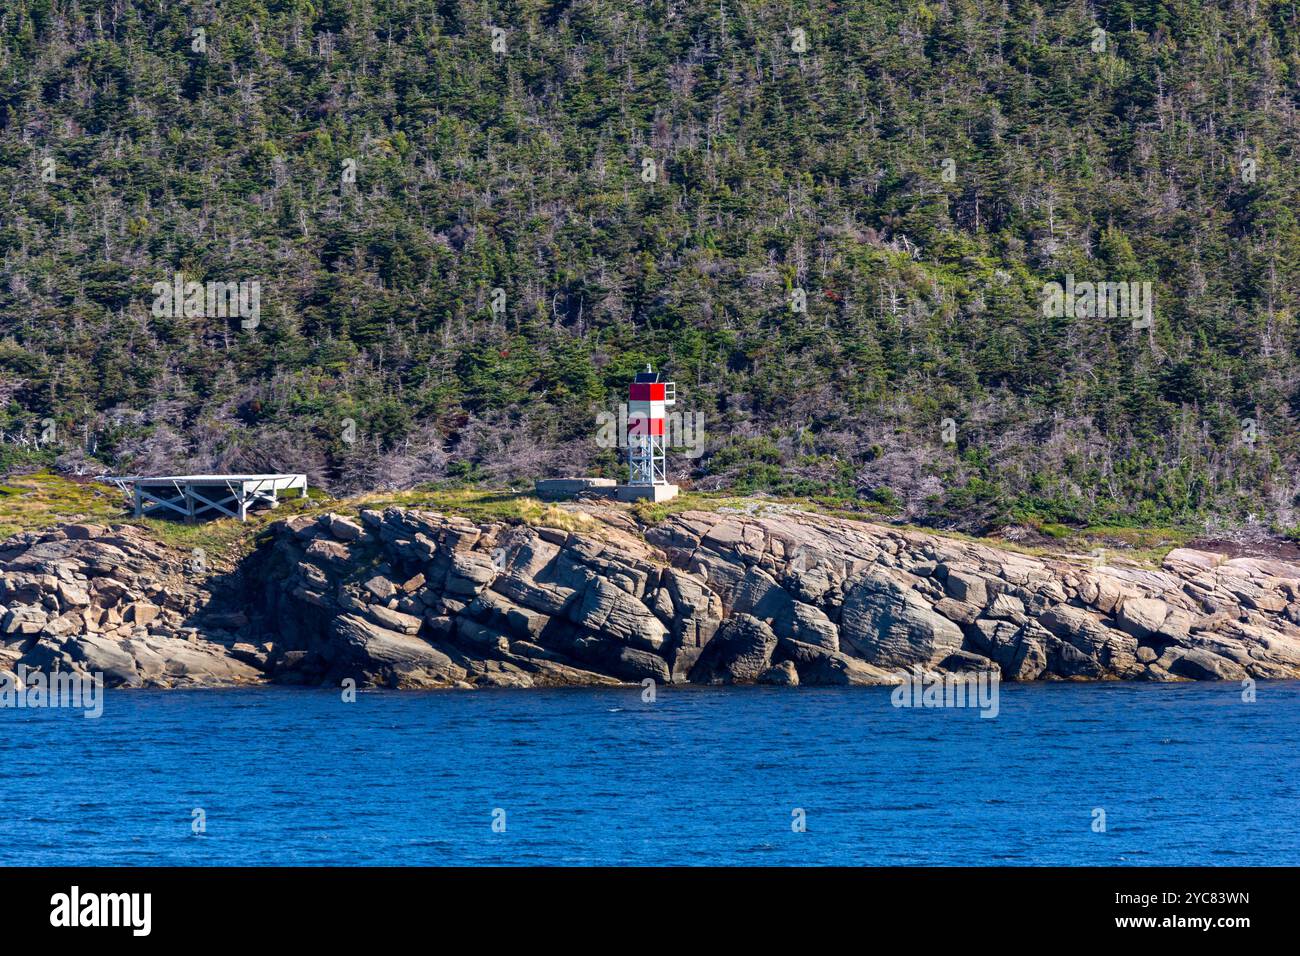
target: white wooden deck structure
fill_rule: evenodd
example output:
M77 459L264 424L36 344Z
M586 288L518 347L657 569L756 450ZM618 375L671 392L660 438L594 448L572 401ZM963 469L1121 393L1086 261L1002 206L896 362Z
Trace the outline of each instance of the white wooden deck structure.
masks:
M299 498L306 495L307 486L304 474L240 474L236 475L188 475L151 477L129 476L110 479L116 484L132 491L135 517L172 517L188 521L226 516L245 520L250 508L258 504L265 504L272 508L277 507L279 492L297 489Z

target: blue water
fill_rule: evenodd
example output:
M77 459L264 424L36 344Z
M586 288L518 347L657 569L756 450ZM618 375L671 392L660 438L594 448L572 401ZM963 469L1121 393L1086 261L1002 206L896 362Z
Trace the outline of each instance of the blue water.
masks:
M284 688L231 691L109 691L101 720L64 710L0 710L0 865L471 864L1300 864L1300 682L1260 683L1255 704L1242 703L1239 684L1159 685L1129 684L1003 686L999 717L981 720L977 710L896 710L886 689L661 688L655 704L642 703L639 689L364 693L348 705L334 692ZM192 833L193 809L206 813L206 834ZM806 833L790 828L795 807L806 811ZM1094 807L1106 811L1106 832L1093 832ZM505 832L492 832L493 810L505 811Z

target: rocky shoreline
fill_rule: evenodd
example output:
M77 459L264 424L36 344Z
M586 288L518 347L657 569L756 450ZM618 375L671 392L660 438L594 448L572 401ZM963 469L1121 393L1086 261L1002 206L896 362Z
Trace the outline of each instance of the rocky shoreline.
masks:
M358 515L304 515L275 523L259 548L230 572L213 573L134 526L69 525L15 536L0 544L0 668L103 673L109 686L158 687L233 686L262 683L407 688L521 687L637 683L893 685L912 667L941 672L995 672L1004 680L1229 680L1300 677L1300 564L1182 549L1169 553L1160 570L1062 557L1042 558L927 534L779 508L748 513L687 511L641 530L618 508L589 508L579 531L486 522L393 507Z

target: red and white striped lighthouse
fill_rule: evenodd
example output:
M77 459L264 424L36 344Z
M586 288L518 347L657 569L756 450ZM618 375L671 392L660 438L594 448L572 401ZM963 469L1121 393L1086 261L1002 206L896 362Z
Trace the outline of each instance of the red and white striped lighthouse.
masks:
M620 489L620 497L664 500L676 494L677 486L667 483L665 463L666 447L665 439L666 409L676 403L675 383L663 381L661 376L648 364L644 372L638 373L630 386L627 412L630 479L625 492Z

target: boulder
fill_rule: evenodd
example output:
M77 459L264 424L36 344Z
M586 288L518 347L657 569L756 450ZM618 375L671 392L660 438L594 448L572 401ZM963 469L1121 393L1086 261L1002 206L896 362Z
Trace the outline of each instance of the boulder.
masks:
M851 653L881 668L906 668L916 664L931 664L962 648L963 634L959 627L939 614L917 593L880 571L869 571L854 579L845 598L840 621L840 640Z
M579 601L570 606L568 617L575 624L588 630L611 636L621 641L653 651L663 649L668 637L667 629L646 606L622 589L600 578L591 578Z
M73 540L89 540L107 535L110 529L101 525L87 524L72 524L63 526L62 531L67 538Z
M841 686L883 686L897 684L902 678L899 672L887 671L842 653L837 652L812 655L796 665L801 684L808 685Z
M106 686L115 687L120 686L139 687L145 684L137 668L134 655L120 642L101 635L87 634L57 643L46 639L39 640L19 661L22 665L48 673L59 670L83 674L102 674Z
M491 558L486 555L467 551L454 553L451 559L444 586L449 593L461 595L475 595L496 576L497 570Z
M119 640L96 634L80 634L58 643L41 639L21 660L25 666L47 672L59 670L92 675L102 674L106 686L148 687L220 687L256 683L264 678L259 669L236 657L224 646L207 641L194 641L152 634Z
M90 605L90 596L86 589L78 583L64 580L60 580L57 586L57 592L61 606L65 609L76 607L84 607Z
M315 517L308 515L297 515L284 521L279 527L280 533L287 534L298 539L309 540L317 535L318 523Z
M386 575L375 575L365 582L363 588L379 601L387 601L397 595L397 586Z
M133 599L132 591L127 585L116 579L105 576L100 576L93 579L90 583L90 593L93 603L102 607L112 606L125 600Z
M998 593L988 607L986 614L989 618L1009 620L1022 623L1026 620L1024 603L1017 597L1008 593Z
M376 604L363 605L363 612L365 616L380 626L386 629L409 635L417 634L421 629L423 621L422 617L404 613Z
M726 620L701 654L690 674L690 681L698 683L729 684L754 683L768 667L778 642L774 633L764 622L745 614L736 614Z
M146 637L124 641L122 646L134 657L136 669L143 684L153 687L228 687L260 682L264 677L259 670L223 646L204 640L190 640L151 633Z
M126 605L123 612L123 622L140 625L147 625L157 619L161 609L149 602L137 601Z
M332 514L327 517L327 526L330 533L337 539L344 542L360 542L368 535L366 529L353 520L338 515Z
M31 606L11 606L4 615L0 630L5 634L15 634L24 635L37 634L45 627L48 616L42 608Z
M982 672L994 672L1000 675L1001 669L1000 665L987 657L967 651L956 651L938 663L937 668L941 671L955 673Z
M318 538L311 541L305 549L305 554L311 561L341 570L347 570L352 560L352 553L350 548L343 542Z
M1240 680L1248 676L1246 670L1237 663L1202 648L1191 648L1173 656L1165 668L1172 674L1196 680Z
M1049 667L1048 645L1053 636L1034 621L1019 626L1009 621L992 621L980 620L972 631L972 640L980 654L988 658L1000 667L1003 680L1025 681L1039 679Z
M836 625L817 607L797 601L768 574L758 568L750 568L732 593L732 613L745 613L770 622L774 631L779 636L825 647L833 651L839 651L839 635Z
M1117 618L1118 626L1127 633L1139 639L1148 638L1159 631L1169 613L1169 605L1162 600L1147 598L1128 598L1122 601Z
M936 602L933 606L933 610L938 614L960 625L974 623L981 613L981 608L949 597L945 597Z
M562 615L577 596L577 592L550 584L533 582L513 574L497 576L491 583L492 590L505 596L518 605L548 616Z
M1142 671L1142 663L1137 659L1138 641L1128 634L1107 626L1094 613L1062 604L1054 606L1039 618L1039 622L1054 635L1070 644L1095 661L1099 667L1120 678L1136 677Z
M945 581L945 589L948 595L958 601L979 607L985 606L988 602L988 587L985 579L973 573L949 569Z
M353 677L361 683L393 687L415 687L446 686L465 677L465 669L455 664L447 654L418 638L379 626L374 622L355 614L343 614L333 619L330 628L331 640L321 653L330 666L330 679Z
M1113 613L1125 596L1125 590L1121 584L1108 574L1093 573L1083 575L1078 586L1078 592L1081 600L1087 605L1107 614Z
M1225 556L1216 553L1184 548L1175 548L1168 552L1165 557L1162 565L1166 570L1177 571L1190 570L1194 572L1213 570L1225 561Z
M508 657L511 653L511 644L508 635L495 625L485 624L464 615L455 620L455 631L460 643L473 647L476 651L495 657Z
M656 654L637 648L624 646L618 649L617 654L609 663L609 672L617 676L633 682L639 682L649 677L660 684L671 683L671 675L666 661Z
M757 683L788 687L796 687L799 683L799 677L797 669L792 661L782 661L772 665L759 676Z

